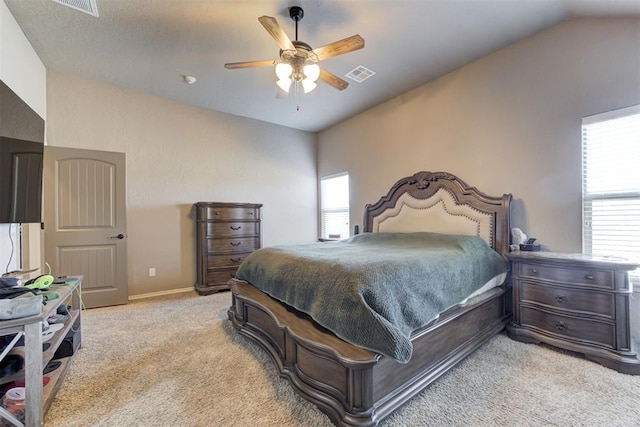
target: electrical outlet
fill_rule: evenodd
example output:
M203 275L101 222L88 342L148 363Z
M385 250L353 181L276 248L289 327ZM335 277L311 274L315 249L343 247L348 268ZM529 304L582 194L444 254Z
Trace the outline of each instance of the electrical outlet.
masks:
M149 268L149 277L152 277L156 276L156 268Z

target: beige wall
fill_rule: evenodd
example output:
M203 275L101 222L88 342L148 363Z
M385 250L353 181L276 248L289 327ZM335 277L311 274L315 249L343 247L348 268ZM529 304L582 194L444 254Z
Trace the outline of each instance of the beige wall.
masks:
M3 1L0 1L0 79L33 109L37 114L46 120L46 69ZM41 240L41 234L39 224L24 224L22 228L22 266L25 270L42 267ZM14 260L10 266L10 271L17 267L17 257L14 253L11 257L12 244L8 238L8 225L0 223L0 259L2 260L3 272L10 257ZM12 233L17 229L12 226Z
M203 109L121 88L50 71L47 79L48 145L121 152L126 154L127 180L128 275L130 296L182 288L192 286L195 280L195 243L192 204L201 201L253 202L263 204L263 245L313 242L316 237L317 212L316 135L258 121ZM149 267L156 267L157 277L148 277ZM185 91L198 88L185 86Z
M0 79L28 104L33 110L46 120L46 69L8 9L4 2L0 2Z
M558 251L581 251L581 117L640 103L640 19L582 19L568 21L465 66L443 77L378 106L319 134L318 167L320 177L348 170L351 183L351 223L362 224L363 205L377 201L396 180L420 170L449 171L488 194L512 193L514 198L512 209L513 226L518 226L531 236L537 237L546 249ZM375 77L362 84L376 84Z

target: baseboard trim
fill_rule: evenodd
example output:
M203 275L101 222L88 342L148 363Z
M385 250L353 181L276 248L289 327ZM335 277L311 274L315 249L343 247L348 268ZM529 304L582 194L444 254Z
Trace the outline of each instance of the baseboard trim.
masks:
M142 294L128 296L129 301L135 300L155 297L187 292L193 292L195 288L191 287L175 289L170 290L154 292Z

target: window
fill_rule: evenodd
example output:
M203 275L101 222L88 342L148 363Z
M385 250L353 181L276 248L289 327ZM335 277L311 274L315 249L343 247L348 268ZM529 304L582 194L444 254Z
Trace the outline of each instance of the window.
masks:
M349 237L349 177L347 173L321 178L321 218L322 238L329 239L343 239Z
M635 261L640 261L640 105L583 118L582 125L583 159L583 249L584 253L620 256ZM636 270L631 274L633 282L640 283L640 270Z

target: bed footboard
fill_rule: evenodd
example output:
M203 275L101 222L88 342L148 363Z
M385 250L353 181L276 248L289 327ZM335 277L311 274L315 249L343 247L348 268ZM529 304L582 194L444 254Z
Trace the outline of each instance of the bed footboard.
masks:
M229 282L233 300L227 316L240 333L255 341L271 355L277 366L281 376L288 379L296 392L313 403L337 425L358 426L376 425L381 420L462 360L494 335L502 330L511 318L510 287L497 288L491 297L473 306L453 309L443 314L437 322L415 333L413 337L414 355L408 364L401 364L394 360L345 342L317 324L307 316L270 297L244 281L233 279Z

